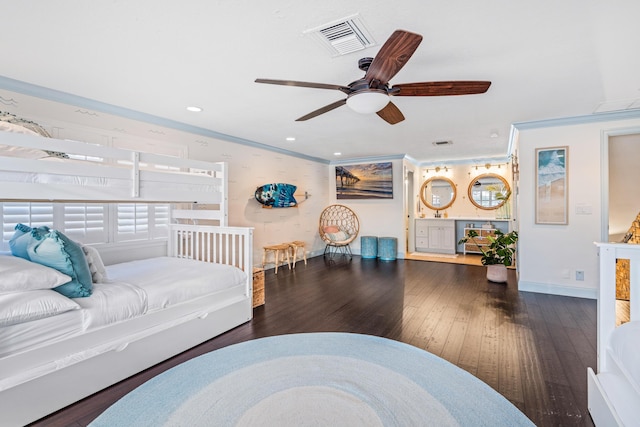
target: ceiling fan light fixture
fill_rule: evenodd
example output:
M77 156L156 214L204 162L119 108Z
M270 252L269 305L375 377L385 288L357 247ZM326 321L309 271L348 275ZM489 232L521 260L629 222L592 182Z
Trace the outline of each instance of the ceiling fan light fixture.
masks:
M389 102L389 95L383 90L372 90L368 89L366 90L354 92L347 97L346 104L354 111L361 114L368 114L375 113L383 109Z

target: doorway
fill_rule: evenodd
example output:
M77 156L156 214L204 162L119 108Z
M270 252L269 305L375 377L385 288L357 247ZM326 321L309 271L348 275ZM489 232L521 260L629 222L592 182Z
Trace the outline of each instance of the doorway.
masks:
M611 242L640 243L640 233L638 225L640 218L640 191L636 183L640 180L640 171L637 167L637 160L640 156L640 129L633 132L623 132L607 135L603 168L603 228L602 232L603 241ZM629 260L619 259L616 264L616 321L618 325L629 320L630 309L629 298Z
M408 170L405 166L404 186L405 192L404 196L405 204L405 254L408 254L414 251L415 246L414 235L414 226L413 228L415 213L415 209L414 201L415 197L414 192L414 170Z

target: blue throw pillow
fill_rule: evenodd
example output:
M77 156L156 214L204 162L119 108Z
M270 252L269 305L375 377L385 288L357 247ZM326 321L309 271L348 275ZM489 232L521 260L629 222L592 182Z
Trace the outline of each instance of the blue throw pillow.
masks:
M9 244L11 251L12 255L28 260L30 260L27 250L27 248L32 238L31 234L32 228L24 224L19 223L15 227L15 231L14 235L10 238Z
M71 281L53 289L68 298L87 297L92 294L92 277L88 264L81 246L58 231L40 228L31 232L32 239L27 248L28 257L32 261L53 268L71 277Z

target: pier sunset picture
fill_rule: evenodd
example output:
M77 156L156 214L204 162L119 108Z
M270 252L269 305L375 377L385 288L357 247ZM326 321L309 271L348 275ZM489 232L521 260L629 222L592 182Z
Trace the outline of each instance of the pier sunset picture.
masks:
M392 162L383 162L381 163L374 163L340 166L336 166L336 189L337 199L360 199L393 198Z

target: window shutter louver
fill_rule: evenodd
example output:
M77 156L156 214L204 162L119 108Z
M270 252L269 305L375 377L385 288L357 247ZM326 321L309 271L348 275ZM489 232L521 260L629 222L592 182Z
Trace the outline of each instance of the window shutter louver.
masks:
M148 238L149 222L149 209L148 205L132 204L117 204L117 231L116 240L118 241L144 239Z
M3 242L7 242L13 235L15 231L15 227L19 222L30 226L34 228L41 226L47 226L52 227L54 222L54 203L10 202L2 203L2 208ZM5 251L8 246L3 245Z
M159 238L168 238L169 234L170 212L170 205L153 205L153 211L154 213L153 218L154 222L152 227L153 233L152 238L156 239Z
M62 227L64 231L71 239L87 243L100 243L108 241L107 237L106 210L105 205L99 204L65 204L63 209L63 222Z

